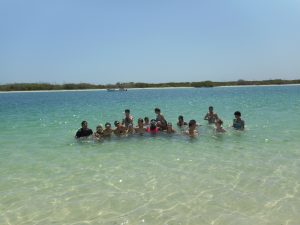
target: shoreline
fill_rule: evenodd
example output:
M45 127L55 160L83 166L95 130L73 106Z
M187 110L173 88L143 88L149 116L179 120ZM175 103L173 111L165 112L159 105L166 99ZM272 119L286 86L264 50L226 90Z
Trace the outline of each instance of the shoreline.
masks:
M166 89L195 89L193 88L200 89L220 88L243 87L263 87L282 86L300 86L300 84L272 84L268 85L227 85L223 86L207 87L160 87L140 88L127 88L128 91L133 90L147 90ZM93 91L107 91L107 89L75 89L71 90L35 90L29 91L31 90L23 91L0 91L0 94L9 93L32 93L57 92L74 92ZM115 91L118 92L120 91Z

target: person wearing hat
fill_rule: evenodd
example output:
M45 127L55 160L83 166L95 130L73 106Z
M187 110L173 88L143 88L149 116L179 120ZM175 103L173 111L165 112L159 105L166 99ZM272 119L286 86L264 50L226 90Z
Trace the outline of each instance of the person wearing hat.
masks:
M102 124L99 124L96 128L96 132L94 134L94 138L99 140L100 139L103 137L103 128Z
M113 130L111 128L111 124L108 122L105 123L105 128L102 133L103 133L103 137L111 137L111 135L113 132Z
M114 130L114 134L118 136L125 135L127 132L126 128L118 121L115 121L114 124L116 128Z
M146 130L146 132L153 134L155 134L159 132L159 127L158 129L156 120L152 119L150 123L150 128L149 126Z

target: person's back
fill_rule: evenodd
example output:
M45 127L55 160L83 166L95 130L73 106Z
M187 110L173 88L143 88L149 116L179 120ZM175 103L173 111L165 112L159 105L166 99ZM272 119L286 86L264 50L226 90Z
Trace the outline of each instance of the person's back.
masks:
M87 121L82 121L81 126L82 126L76 133L75 138L78 138L76 139L80 138L87 137L93 134L93 131L92 130L88 128L88 124Z

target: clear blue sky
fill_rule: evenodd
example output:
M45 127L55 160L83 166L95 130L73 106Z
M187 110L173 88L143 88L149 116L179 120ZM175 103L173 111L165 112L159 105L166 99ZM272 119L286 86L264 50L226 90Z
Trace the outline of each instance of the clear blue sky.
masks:
M193 1L161 0L144 1L140 0L110 0L106 1L96 0L0 0L0 83L25 82L75 83L84 82L102 84L121 82L171 82L211 80L215 81L276 79L300 79L300 0L197 0Z

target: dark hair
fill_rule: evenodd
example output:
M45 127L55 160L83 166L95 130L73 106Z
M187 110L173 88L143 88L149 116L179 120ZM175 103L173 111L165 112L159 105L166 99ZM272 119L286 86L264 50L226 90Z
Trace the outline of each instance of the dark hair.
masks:
M191 121L190 119L188 126L189 124L189 128L190 127L196 124L196 120L192 119Z
M145 121L148 120L149 122L149 117L145 117L144 119Z
M183 120L183 116L181 115L179 115L178 118L179 121L180 119Z
M220 119L216 120L216 123L219 123L221 126L223 123L224 122Z
M155 130L156 126L157 128L157 123L155 119L152 119L150 123L150 130Z
M110 126L111 128L111 124L108 122L106 122L105 125L105 127Z
M154 108L156 109L153 111L157 112L161 112L162 111L158 108Z
M129 109L125 109L125 113L130 113L130 110Z
M81 122L81 126L82 126L86 123L88 122L86 121L85 120Z
M140 122L140 120L143 124L143 119L142 118L138 118L138 122Z
M115 121L114 124L116 126L121 123L119 121Z
M213 106L209 106L209 110L210 108L213 109Z
M238 111L237 111L233 114L236 116L241 116L241 113Z

